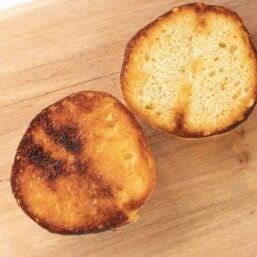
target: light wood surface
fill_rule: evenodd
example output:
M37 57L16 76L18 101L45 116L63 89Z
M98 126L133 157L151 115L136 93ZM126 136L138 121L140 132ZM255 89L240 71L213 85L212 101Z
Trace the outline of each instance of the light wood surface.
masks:
M57 257L107 256L184 257L257 257L257 109L253 112L248 121L239 128L228 134L199 140L182 140L173 138L152 129L141 122L149 138L157 166L158 182L152 197L140 211L140 218L136 224L128 225L117 230L96 234L76 236L64 236L52 234L41 228L26 216L17 205L11 192L9 179L12 163L17 146L30 120L43 108L72 92L89 89L107 91L121 99L118 84L119 73L124 48L128 40L139 28L173 7L188 1L152 0L47 0L32 2L0 13L0 179L0 257ZM205 1L225 5L240 14L252 36L253 41L257 46L257 1L217 1Z

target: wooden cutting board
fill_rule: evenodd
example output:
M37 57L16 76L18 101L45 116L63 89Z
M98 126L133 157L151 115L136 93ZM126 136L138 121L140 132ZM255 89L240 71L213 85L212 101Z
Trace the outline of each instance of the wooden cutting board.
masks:
M140 218L136 224L128 225L117 230L96 234L76 236L64 236L52 234L41 228L26 216L17 205L11 193L9 176L13 159L18 143L30 120L43 108L72 92L83 90L104 90L121 99L118 84L118 79L124 48L128 40L139 28L173 7L188 1L152 0L47 0L30 2L24 5L0 12L0 174L0 257L59 257L105 256L156 257L257 257L257 108L245 124L226 135L197 140L183 140L174 138L154 130L141 122L148 136L157 165L158 181L154 194L140 212ZM252 36L254 42L257 46L257 1L232 0L220 1L208 2L227 6L240 14Z

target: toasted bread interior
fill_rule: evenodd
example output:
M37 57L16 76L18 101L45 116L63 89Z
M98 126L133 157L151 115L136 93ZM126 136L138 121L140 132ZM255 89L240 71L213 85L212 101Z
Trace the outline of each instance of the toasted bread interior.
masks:
M42 226L53 232L68 234L99 231L119 226L134 221L137 217L137 211L145 201L153 189L155 182L155 172L154 163L145 136L133 117L124 106L108 94L96 92L81 92L67 97L45 109L33 119L19 146L12 172L12 186L14 194L24 211Z
M178 136L187 137L198 137L221 133L235 126L245 119L253 107L256 99L257 74L256 55L247 33L239 17L234 13L225 8L200 4L190 4L175 8L138 32L129 43L125 53L124 63L121 73L121 87L124 98L130 108L153 126Z

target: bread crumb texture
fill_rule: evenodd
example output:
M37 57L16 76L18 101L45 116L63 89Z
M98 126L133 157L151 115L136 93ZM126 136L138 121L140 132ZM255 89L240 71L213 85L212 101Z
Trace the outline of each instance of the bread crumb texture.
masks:
M184 137L203 137L225 132L240 124L249 115L255 104L256 99L257 73L256 53L245 28L237 14L223 7L195 3L174 8L138 32L131 40L126 49L120 79L120 83L123 96L129 108L153 126L174 135Z

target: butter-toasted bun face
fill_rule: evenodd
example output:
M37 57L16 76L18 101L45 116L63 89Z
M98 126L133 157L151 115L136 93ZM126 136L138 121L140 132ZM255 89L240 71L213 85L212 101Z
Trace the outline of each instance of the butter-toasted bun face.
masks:
M223 7L195 3L174 8L138 32L131 40L126 49L120 79L121 90L128 107L134 112L154 127L180 137L204 137L222 133L230 130L244 121L248 116L255 105L257 88L257 70L256 53L246 29L237 14Z
M34 118L22 139L17 151L12 171L11 182L13 192L19 205L32 219L45 228L52 232L64 234L75 234L89 232L96 232L117 227L135 221L137 217L137 212L151 193L155 184L155 165L147 141L146 137L130 112L117 100L108 94L99 92L86 91L70 95L45 109Z

